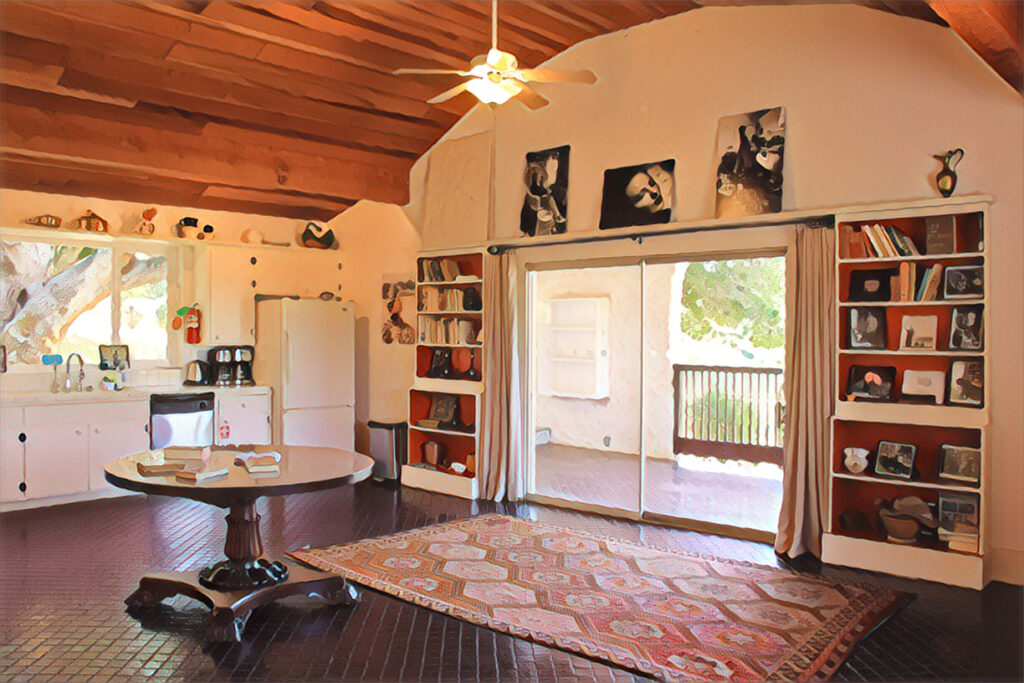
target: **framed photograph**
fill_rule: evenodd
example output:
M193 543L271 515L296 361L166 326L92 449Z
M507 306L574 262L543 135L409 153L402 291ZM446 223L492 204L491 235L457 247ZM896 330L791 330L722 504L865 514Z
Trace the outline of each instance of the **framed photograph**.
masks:
M386 344L396 343L403 344L414 344L416 340L416 332L415 328L416 316L413 306L416 289L415 277L407 274L384 274L381 288L382 312L381 341Z
M979 525L979 499L977 494L941 492L939 496L938 510L940 527L949 531L968 534L977 534Z
M675 160L669 159L656 162L607 170L605 172L599 225L600 229L667 223L671 220L674 203L674 174Z
M851 307L849 313L848 345L852 349L886 349L886 314L885 309L880 307Z
M978 448L942 444L939 472L940 478L969 482L975 484L980 484L981 462L981 452Z
M916 316L903 315L901 322L900 345L900 350L935 350L937 346L938 317L936 315Z
M895 367L889 366L872 366L852 365L850 369L848 381L845 393L849 400L886 402L893 400L893 396L896 373Z
M904 370L900 396L905 399L910 398L926 398L934 402L936 406L944 404L945 388L945 373L941 371Z
M952 312L949 345L949 350L962 350L979 351L983 350L983 325L984 307L980 305L955 306Z
M526 154L526 167L524 176L525 192L520 218L520 231L530 236L565 233L567 226L567 194L568 186L570 145L563 146Z
M962 405L977 406L982 405L984 398L984 377L982 361L978 360L964 361L958 360L952 363L950 375L948 398L949 403Z
M961 266L950 266L945 269L944 294L944 299L968 299L981 298L984 294L984 280L983 267L979 265L963 265Z
M913 466L916 455L917 448L914 444L909 444L886 441L879 441L874 468L875 474L907 480L911 479L913 475Z
M898 270L891 269L859 269L851 271L850 279L849 302L876 302L891 301L891 279L898 276Z
M786 120L784 107L775 107L720 118L717 137L718 163L716 185L715 218L734 217L778 212L782 209L783 165Z
M129 349L128 345L101 345L99 347L100 360L99 365L99 370L122 370L130 368L130 362Z

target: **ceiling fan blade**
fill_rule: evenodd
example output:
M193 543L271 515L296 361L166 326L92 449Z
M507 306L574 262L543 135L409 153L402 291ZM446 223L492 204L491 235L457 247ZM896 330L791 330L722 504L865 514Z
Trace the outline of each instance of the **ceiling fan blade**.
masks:
M450 89L445 91L426 102L429 104L437 104L451 99L467 90L470 81L465 81Z
M458 70L434 69L400 68L393 71L393 75L457 75L464 76L468 73Z
M566 82L592 84L596 82L596 75L592 72L588 70L575 70L531 69L520 69L518 72L524 80L536 82Z
M520 82L521 90L517 96L517 99L530 109L536 110L542 108L547 105L549 101L525 83Z

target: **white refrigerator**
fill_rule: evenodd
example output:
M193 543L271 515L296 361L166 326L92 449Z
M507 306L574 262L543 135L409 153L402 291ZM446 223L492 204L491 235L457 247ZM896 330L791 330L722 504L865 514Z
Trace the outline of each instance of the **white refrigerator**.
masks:
M354 431L355 375L354 338L355 322L353 302L324 301L319 299L271 299L258 302L256 308L256 341L253 377L258 384L271 386L273 390L273 441L287 445L331 446L349 450L354 450Z

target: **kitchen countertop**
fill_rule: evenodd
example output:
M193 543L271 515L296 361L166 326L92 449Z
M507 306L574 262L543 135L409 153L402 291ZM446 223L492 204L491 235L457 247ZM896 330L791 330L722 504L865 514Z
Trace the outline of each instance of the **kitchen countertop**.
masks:
M84 403L100 402L126 402L148 400L151 394L168 393L199 393L211 391L218 395L262 395L271 391L269 386L256 385L229 387L195 386L178 385L170 385L139 387L130 387L118 392L109 392L95 389L91 392L86 392L52 393L48 391L0 391L0 404L11 407Z

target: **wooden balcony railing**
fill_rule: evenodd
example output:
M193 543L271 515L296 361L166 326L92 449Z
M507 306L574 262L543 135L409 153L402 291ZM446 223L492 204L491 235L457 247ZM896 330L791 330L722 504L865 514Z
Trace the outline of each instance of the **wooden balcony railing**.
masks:
M731 367L691 365L674 365L674 403L675 411L674 452L750 462L782 463L784 408L782 389L782 369L769 368Z

